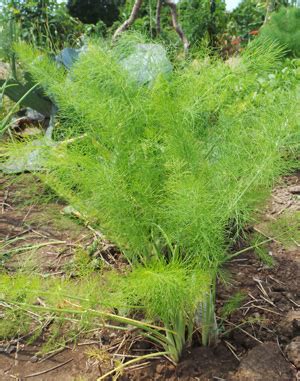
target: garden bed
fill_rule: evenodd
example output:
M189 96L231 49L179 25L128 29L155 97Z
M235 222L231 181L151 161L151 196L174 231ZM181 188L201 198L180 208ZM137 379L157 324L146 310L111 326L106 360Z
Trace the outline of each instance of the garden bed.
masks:
M296 337L300 335L300 300L299 287L300 265L299 243L287 246L275 240L268 244L268 253L275 261L273 268L263 264L252 251L247 251L228 262L223 271L225 282L219 284L217 294L217 315L219 319L220 335L219 340L214 347L200 347L197 339L184 353L181 361L177 367L165 359L145 361L134 366L119 376L123 380L201 380L254 381L258 380L283 381L296 380L297 368L289 360L298 365L300 356L299 344L286 352L286 346ZM0 226L1 245L13 240L2 252L3 266L12 273L21 263L24 269L37 267L43 276L65 277L66 271L75 271L67 266L78 253L78 247L86 248L91 246L96 239L99 244L93 254L93 260L103 262L106 268L121 268L126 265L122 257L106 240L99 243L99 234L87 223L82 223L75 217L63 215L65 205L28 173L21 177L5 176L1 177ZM33 344L29 345L26 338L22 339L17 337L13 341L0 343L0 379L4 381L13 379L62 380L95 380L121 361L129 360L134 356L148 353L155 349L153 345L140 339L137 332L97 330L79 337L75 346L71 341L66 343L66 348L47 353L43 356L36 356L47 337L47 326ZM296 174L284 178L275 189L259 224L251 228L268 235L264 225L271 219L276 219L287 211L299 211L299 197L300 175ZM226 318L221 318L225 303L238 292L241 296L241 301ZM249 245L244 242L242 247Z

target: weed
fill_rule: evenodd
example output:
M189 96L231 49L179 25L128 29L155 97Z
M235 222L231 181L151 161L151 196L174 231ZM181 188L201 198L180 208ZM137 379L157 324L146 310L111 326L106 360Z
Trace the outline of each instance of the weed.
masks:
M1 316L0 321L0 340L5 340L25 335L30 331L30 320L25 313L21 311L17 311L14 309L8 307L5 314L5 317Z
M88 276L94 272L95 268L94 269L94 264L91 260L91 257L87 251L81 248L78 248L75 252L74 257L71 263L67 263L65 267L66 271L74 276L85 277L83 276Z
M241 292L237 292L227 301L226 302L222 308L221 313L221 317L222 319L226 319L241 306L242 302L245 300L246 296L245 294Z
M252 246L253 246L254 252L261 261L261 262L269 267L273 267L275 263L273 258L266 247L266 238L260 234L254 234L254 235L251 242Z
M96 360L98 363L98 361L102 363L108 362L110 360L110 356L108 352L102 349L100 349L96 347L92 347L88 349L85 352L86 355L93 360Z
M263 263L269 267L273 267L275 263L274 259L270 254L266 248L259 246L258 245L255 249L255 253L261 261Z
M274 237L279 241L286 247L299 246L300 240L300 212L297 211L293 212L289 212L287 211L279 216L275 221L271 221L267 224L266 229L272 237Z

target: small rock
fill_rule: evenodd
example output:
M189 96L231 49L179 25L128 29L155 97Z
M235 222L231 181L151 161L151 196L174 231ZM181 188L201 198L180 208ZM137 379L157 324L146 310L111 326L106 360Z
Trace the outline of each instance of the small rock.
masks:
M300 336L296 336L286 347L286 354L288 358L296 367L296 368L300 368Z
M290 193L295 194L300 194L300 185L296 185L298 186L290 186L288 189Z
M293 380L293 374L294 372L292 366L283 357L277 344L272 342L271 342L258 345L248 352L246 356L241 361L238 370L229 376L228 381L284 381Z
M30 360L33 364L34 363L38 361L38 357L35 355L31 357Z
M282 335L290 339L291 339L296 336L300 336L300 311L289 311L286 316L280 323L278 327L278 332Z
M3 352L7 354L9 354L13 353L16 349L17 348L16 345L13 345L9 344L4 346L0 345L0 353Z

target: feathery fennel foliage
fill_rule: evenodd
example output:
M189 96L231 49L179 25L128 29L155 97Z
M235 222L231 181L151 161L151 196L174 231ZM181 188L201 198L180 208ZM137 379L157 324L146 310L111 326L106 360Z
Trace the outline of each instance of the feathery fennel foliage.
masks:
M151 86L138 86L119 63L117 54L102 43L97 45L91 44L68 73L54 65L51 60L25 45L20 45L17 50L22 62L58 105L61 125L56 132L56 139L61 143L52 149L47 161L47 171L42 177L59 194L101 228L108 238L119 246L133 266L133 271L119 281L125 291L122 295L128 303L141 305L147 316L160 320L178 334L167 339L172 348L169 355L177 362L187 337L186 330L192 324L197 305L202 302L203 335L205 344L209 343L209 329L215 329L213 319L214 287L217 270L226 258L226 250L232 242L227 233L229 224L237 225L237 234L245 221L249 220L251 214L266 198L275 180L289 165L283 158L282 148L297 132L295 107L298 100L294 93L277 89L267 92L260 88L258 78L272 71L277 64L282 51L276 44L257 40L245 50L238 65L234 68L218 60L198 60L174 71L170 78L159 76Z
M212 274L199 268L195 262L183 262L182 260L174 259L167 261L161 258L160 260L153 260L148 264L135 266L132 271L123 277L115 273L109 280L112 298L118 300L114 294L119 294L119 300L129 306L134 306L145 313L145 317L151 321L161 320L166 330L165 337L157 336L152 332L145 334L154 341L162 345L173 361L178 362L186 341L191 341L193 330L194 317L200 303L204 301L211 292L210 288L212 281Z
M152 338L167 348L168 342L163 333L167 334L168 330L162 327L156 326L145 321L139 321L114 314L114 306L122 307L119 297L107 292L105 287L99 287L103 279L98 275L77 279L44 278L33 274L19 273L15 274L0 274L0 281L3 318L0 319L0 340L26 335L29 336L32 343L38 337L48 323L50 315L52 323L49 332L50 337L42 349L43 351L53 345L63 347L62 338L57 342L57 334L59 333L69 341L71 336L75 338L92 327L104 327L121 330L128 330L127 324L142 329L146 332L148 337ZM35 311L34 315L29 311ZM60 327L59 332L56 330Z

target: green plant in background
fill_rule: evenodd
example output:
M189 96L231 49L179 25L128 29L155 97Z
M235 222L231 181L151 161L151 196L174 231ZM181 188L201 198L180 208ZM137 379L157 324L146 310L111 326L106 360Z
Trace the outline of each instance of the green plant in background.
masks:
M299 246L300 236L300 211L295 211L293 212L286 212L279 216L278 220L268 222L264 227L264 231L265 229L267 235L269 235L275 239L280 242L286 247L290 247Z
M269 21L264 26L261 30L261 35L266 37L271 40L276 41L285 46L289 55L293 56L300 57L300 8L295 7L291 7L287 8L281 7L278 12L272 13Z
M265 17L266 10L262 7L258 1L254 0L242 0L239 4L231 13L229 16L230 20L227 27L229 32L232 34L242 36L249 37L249 33L253 30L258 30L262 25L264 21Z
M1 7L0 24L0 56L1 60L9 61L12 73L12 75L16 80L17 74L16 61L15 57L15 53L12 49L13 44L16 42L19 34L19 29L16 23L14 15L12 8L14 5L14 1L10 0L11 1L4 1Z
M79 19L84 23L89 24L95 24L101 20L108 28L118 19L119 15L119 7L126 1L122 0L111 1L105 0L89 0L88 2L85 0L68 0L67 5L67 9L70 15Z
M137 19L135 21L132 26L132 30L138 33L142 33L152 38L156 35L156 24L155 20L156 6L155 2L151 1L143 1L140 8ZM120 5L119 10L119 19L115 21L111 28L113 32L120 26L122 22L126 20L130 15L134 2L133 0L125 1ZM163 22L165 22L168 16L167 15L166 9L163 8L161 17Z
M223 0L217 0L213 2L206 1L202 2L194 1L186 1L184 0L177 3L178 13L178 18L183 30L192 46L196 48L203 38L207 38L213 47L218 38L219 34L223 33L226 26L227 16L225 9L225 4ZM177 47L180 43L176 34L169 21L170 17L168 8L162 7L160 16L161 20L161 25L165 25L161 29L158 36L156 21L156 2L152 1L144 1L141 6L138 17L132 27L135 32L141 32L151 38L158 37L164 42L170 45ZM121 20L127 20L131 12L133 1L126 1L120 8L120 17L114 24L111 29L114 30L120 25Z
M0 37L3 42L2 49L6 54L13 55L12 43L19 40L28 42L43 49L54 53L59 51L64 47L70 45L76 45L85 31L83 24L69 15L66 10L65 4L54 0L33 0L29 2L25 1L7 0L3 2L1 9L2 13L0 17Z
M227 31L232 34L237 35L246 40L251 39L251 32L256 32L264 25L268 23L271 16L280 9L285 9L287 12L295 6L295 2L287 0L242 0L239 4L229 15L229 21L227 27ZM283 31L287 28L282 23L280 27ZM274 36L269 35L272 40Z
M208 36L209 41L212 46L215 46L218 36L223 33L226 27L228 16L226 12L226 6L224 0L218 0L213 2L209 1L204 1L200 2L195 0L191 1L186 0L179 2L180 19L184 30L188 37L189 41L193 44L197 45L204 37Z
M110 49L103 43L91 44L67 74L64 68L59 68L48 58L24 45L18 46L18 53L25 66L59 106L59 115L64 127L60 143L46 152L47 172L40 177L61 196L96 224L100 225L105 235L121 249L127 258L132 270L119 279L120 297L127 313L139 311L163 325L165 333L145 331L151 339L161 344L173 360L177 362L185 344L189 341L195 318L199 321L203 344L211 343L216 335L214 308L216 275L226 256L233 239L226 233L230 224L236 226L238 236L244 223L250 219L254 209L263 203L276 179L290 164L283 159L285 143L295 138L298 98L291 89L261 88L258 79L274 71L282 54L282 49L266 40L256 40L244 53L238 65L233 69L221 61L205 60L185 65L167 77L161 74L149 85L140 86L119 61L120 53Z

